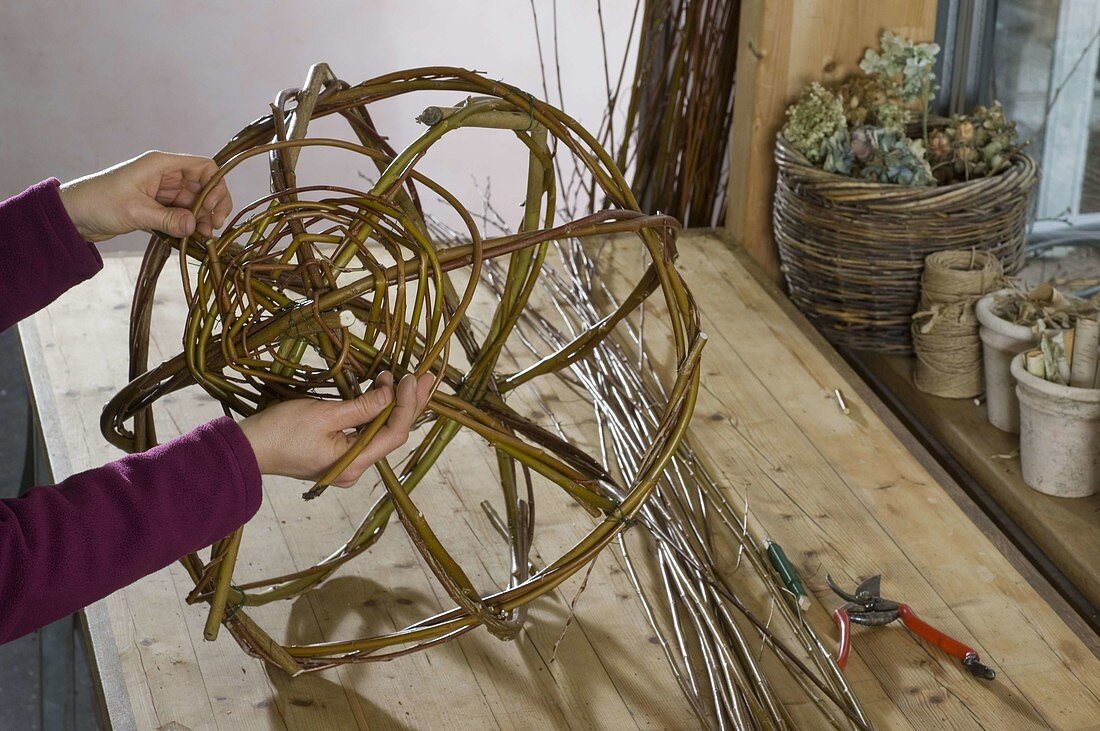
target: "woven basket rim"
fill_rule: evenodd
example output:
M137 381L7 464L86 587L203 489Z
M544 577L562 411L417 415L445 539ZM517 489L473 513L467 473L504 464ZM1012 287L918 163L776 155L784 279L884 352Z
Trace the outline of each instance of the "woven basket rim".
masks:
M978 189L996 183L1001 179L1013 174L1028 175L1037 173L1037 165L1032 157L1021 150L1012 154L1010 167L993 175L945 185L908 186L897 183L870 181L824 170L811 162L786 139L781 130L777 135L775 160L781 172L796 172L804 176L825 180L833 179L851 189L872 191L879 190L884 192L904 190L916 193L925 192L929 195L935 195L967 189Z

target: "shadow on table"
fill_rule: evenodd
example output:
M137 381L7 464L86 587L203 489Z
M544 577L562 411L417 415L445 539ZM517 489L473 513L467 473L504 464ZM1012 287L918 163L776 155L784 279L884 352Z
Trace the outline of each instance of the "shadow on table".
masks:
M434 688L425 684L416 692L434 695L445 692L450 681L463 688L469 683L481 696L487 687L496 689L480 698L455 699L454 712L461 715L463 705L486 703L507 702L507 697L524 698L523 707L544 719L559 719L562 728L599 727L606 717L592 701L586 672L594 648L617 693L632 713L644 707L653 722L671 729L683 723L681 703L653 704L652 689L640 669L613 660L626 654L621 638L597 616L586 616L582 595L576 614L553 660L552 645L559 639L570 610L565 602L548 597L535 603L532 616L515 641L502 643L479 629L445 644L393 661L406 665L400 675L427 673L436 675ZM439 600L427 592L404 587L388 587L358 575L333 578L295 601L288 620L287 643L301 644L382 634L407 625L440 611ZM355 691L389 685L386 698L394 698L393 670L383 671L384 663L350 664L339 671L331 670L290 678L278 670L268 670L276 695L272 709L288 727L322 723L328 715L335 721L353 716L363 728L407 728L415 712L415 696L399 707L384 707ZM448 679L448 666L476 676ZM502 723L518 709L492 708L493 714L502 713ZM391 677L383 681L378 674L384 672Z
M349 728L348 719L355 719L358 729L409 728L386 709L355 690L355 684L341 683L335 669L305 674L292 678L276 668L264 666L275 694L269 709L278 722L288 728ZM358 576L347 576L328 580L318 587L294 600L288 621L285 642L292 645L365 636L373 626L378 633L379 617L375 606L381 602L376 598L388 592L381 585ZM353 631L343 630L340 637L323 637L318 625L347 627L349 615L358 616L362 624ZM430 597L416 596L417 601L429 602Z

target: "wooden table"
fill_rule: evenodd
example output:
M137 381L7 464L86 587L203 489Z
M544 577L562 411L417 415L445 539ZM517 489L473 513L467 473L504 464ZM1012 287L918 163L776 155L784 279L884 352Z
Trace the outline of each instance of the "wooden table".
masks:
M701 304L710 340L692 440L738 505L747 497L752 520L789 550L817 598L809 616L824 637L835 636L829 613L838 602L823 585L826 570L846 584L882 572L884 591L913 605L927 620L976 648L999 674L992 685L972 679L942 653L921 643L899 626L858 631L847 675L880 728L1095 728L1100 718L1100 666L1094 640L1070 611L838 357L771 287L758 281L745 257L710 232L694 232L681 238L681 268ZM580 578L535 604L528 627L513 643L500 643L481 630L444 646L386 663L352 666L291 680L244 655L225 631L215 643L201 640L203 608L183 603L191 583L178 564L157 572L86 610L87 630L108 721L114 728L684 728L695 724L623 576L621 557L610 550L599 559L555 660L550 659ZM138 259L108 258L103 273L20 326L38 412L56 479L119 456L98 434L101 405L125 382L127 317ZM271 605L258 618L281 638L350 637L441 605L441 597L416 593L400 582L423 571L408 548L395 538L345 568L312 597ZM369 502L369 488L340 491L304 506L297 485L268 479L264 506L248 528L239 567L262 566L273 571L318 559L342 539ZM217 413L209 398L193 388L166 399L162 438L188 429ZM487 468L473 459L443 467L437 509L487 530L481 517L445 484ZM167 275L158 294L168 318L152 344L151 361L178 351L181 315L172 275ZM571 527L581 510L544 514L553 532ZM842 414L832 397L835 387L844 390L852 414Z
M1004 523L1002 527L1028 550L1034 544L1040 568L1049 563L1049 571L1065 575L1052 580L1067 582L1063 590L1096 630L1100 627L1100 494L1085 498L1061 498L1042 494L1028 487L1022 478L1019 454L1019 436L1001 431L987 422L984 405L976 405L972 399L945 399L922 393L912 385L912 358L855 353L853 358L857 368L865 369L873 386L886 399L894 402L915 427L926 432L931 448L944 451L963 473L958 478L986 494L993 503L992 516Z

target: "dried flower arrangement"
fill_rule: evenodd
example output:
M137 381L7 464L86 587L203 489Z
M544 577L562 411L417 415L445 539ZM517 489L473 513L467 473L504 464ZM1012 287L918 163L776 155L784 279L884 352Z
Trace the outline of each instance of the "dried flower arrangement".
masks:
M910 319L917 306L920 276L928 255L953 249L988 251L999 260L1006 275L1013 275L1022 264L1030 195L1038 178L1038 166L1021 148L1015 129L998 103L953 118L929 117L929 106L937 88L933 68L939 49L935 44L917 43L886 31L881 37L881 49L866 51L858 72L832 88L813 82L787 111L787 121L776 141L777 180L773 213L773 230L791 299L832 342L852 348L903 354L912 353Z
M958 115L929 130L929 106L937 89L933 68L940 47L933 43L916 43L886 30L881 37L881 50L867 49L858 72L831 90L814 81L788 110L783 134L791 145L814 164L829 172L877 182L914 186L943 185L993 175L1006 170L1014 153L1021 149L1014 123L1006 119L1001 103L976 107L970 115ZM913 139L908 132L911 116L919 114L922 136Z

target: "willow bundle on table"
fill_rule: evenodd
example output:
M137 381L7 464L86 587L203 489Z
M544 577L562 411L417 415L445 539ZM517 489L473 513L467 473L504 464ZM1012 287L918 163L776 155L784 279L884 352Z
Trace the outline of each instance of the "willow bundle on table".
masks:
M761 547L748 527L748 515L730 503L708 469L685 440L676 450L652 497L644 505L636 518L653 540L659 581L654 586L640 580L636 558L620 535L619 546L647 618L686 697L707 728L799 728L775 690L778 679L767 670L761 656L765 646L821 714L814 722L838 728L870 728L870 723L831 656L801 613L796 600L767 567ZM601 463L618 465L628 478L640 468L638 460L659 427L659 405L666 397L645 347L644 316L626 320L624 337L603 340L590 355L569 367L579 386L592 395L592 406L601 429ZM568 341L572 333L593 326L601 317L594 301L615 301L599 267L578 240L557 242L561 263L541 282L566 332L537 311L525 311L518 326L525 344L537 353L536 342L553 349ZM744 575L734 584L732 577L743 560L768 597L763 612L756 613L740 598L750 579ZM504 274L491 262L485 271L497 292L503 292ZM798 645L790 648L780 632L793 635ZM737 555L737 564L731 569L723 557Z
M644 530L640 547L631 548L621 535L618 542L628 574L675 677L703 725L709 728L870 728L870 721L794 597L764 560L765 552L749 525L748 506L738 507L728 499L729 486L720 484L686 439L677 449L654 492L634 518ZM663 340L658 318L650 317L650 329L656 324L659 332L647 340L645 308L640 308L587 356L560 373L577 392L586 393L597 426L600 463L614 466L629 480L659 424L659 408L665 396L650 348ZM601 319L601 305L618 305L608 279L626 278L622 259L606 252L622 250L612 246L588 246L577 238L555 242L559 257L535 288L539 307L525 309L515 329L524 348L537 357L546 350L553 352ZM495 293L502 296L508 277L497 262L487 262L482 274ZM810 702L801 703L797 719L790 713L791 691L780 694L779 686L795 684ZM438 239L461 242L461 235L430 219ZM505 229L506 221L487 200L485 222ZM541 408L564 439L550 402L540 401Z

